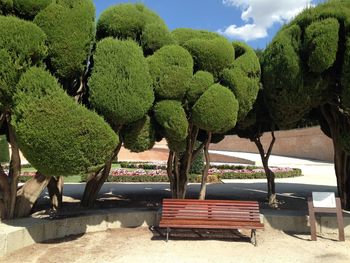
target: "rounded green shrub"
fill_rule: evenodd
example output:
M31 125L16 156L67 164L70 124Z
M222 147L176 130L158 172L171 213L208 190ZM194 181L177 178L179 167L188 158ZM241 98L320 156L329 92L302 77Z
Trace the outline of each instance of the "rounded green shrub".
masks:
M95 32L95 24L94 20L95 12L95 8L92 0L74 0L70 1L64 0L58 0L43 10L35 17L34 21L46 34L48 38L47 44L49 48L49 68L53 74L61 80L72 80L82 76L87 65L87 60L89 56L94 38Z
M192 112L193 119L193 123L201 129L214 133L222 133L227 131L235 126L237 119L238 103L233 93L227 88L219 84L214 84L206 91L203 94L197 101L193 107Z
M187 100L191 103L195 103L200 96L212 85L214 84L214 79L212 74L208 72L202 71L197 71L189 82L187 86L187 91L186 96Z
M164 136L172 141L176 141L178 142L183 140L187 137L188 131L188 123L187 119L186 114L181 104L182 103L178 101L168 100L164 100L157 103L154 107L154 114L155 118L158 123L164 130Z
M179 45L183 46L187 41L194 39L199 39L208 40L216 38L221 38L223 37L218 34L213 32L202 30L198 30L187 28L179 28L172 31L172 35Z
M162 46L171 43L172 41L165 23L156 13L146 7L142 4L138 3L137 4L125 3L126 4L121 4L110 7L103 12L100 17L97 24L97 39L99 40L108 37L112 37L120 39L131 39L142 45L146 54L150 54Z
M320 73L326 70L332 66L336 59L338 49L339 33L339 28L340 26L338 20L334 18L330 18L313 23L305 29L305 40L309 56L308 61L308 66L312 72Z
M157 98L166 99L177 99L181 100L186 94L187 84L191 78L193 73L193 61L191 56L188 51L181 47L176 45L169 45L163 47L147 58L150 70L154 90Z
M173 44L175 43L173 38L165 24L157 23L148 23L150 24L146 24L144 29L142 33L140 42L142 47L146 55L152 54L157 50L164 46Z
M94 67L89 81L90 93L90 101L92 105L108 122L117 131L122 125L134 122L140 119L146 114L153 104L154 98L148 66L147 62L143 55L142 49L133 40L118 40L111 38L105 38L98 43L94 57Z
M252 110L253 105L256 100L258 92L261 86L260 82L261 72L259 60L253 49L247 45L243 43L239 42L233 42L233 46L235 50L236 58L231 67L223 70L220 77L220 82L225 86L229 88L234 94L239 103L238 120L243 120L247 116L248 112Z
M37 14L38 13L49 5L54 0L13 0L13 7L16 15L19 17L26 19L32 20Z
M56 79L43 69L39 68L31 68L22 76L17 88L17 92L15 96L15 106L12 121L20 149L26 158L34 167L45 175L56 176L64 176L90 172L95 172L102 167L111 156L114 149L118 142L117 136L104 120L95 113L90 111L83 106L76 103L73 99L68 96L58 84Z
M177 141L170 138L166 138L168 149L169 147L169 150L180 154L186 151L187 144L187 140L185 139Z
M143 118L127 126L123 131L123 137L124 147L132 152L136 152L136 153L145 151L150 149L154 146L155 142L155 130L151 120L148 115Z
M223 38L216 38L208 40L204 39L199 39L195 38L186 42L183 46L190 52L193 58L194 62L194 70L195 72L200 70L207 71L213 74L214 78L217 79L224 68L231 66L234 61L235 54L234 53L234 49L231 43L227 40Z
M9 152L9 146L5 135L0 135L0 163L8 163L10 161Z
M25 21L15 17L8 17L0 16L0 58L1 56L0 65L0 103L5 107L10 107L12 104L12 96L15 91L17 83L21 74L32 65L40 65L47 54L47 47L45 46L46 36L44 32L37 26L31 22Z

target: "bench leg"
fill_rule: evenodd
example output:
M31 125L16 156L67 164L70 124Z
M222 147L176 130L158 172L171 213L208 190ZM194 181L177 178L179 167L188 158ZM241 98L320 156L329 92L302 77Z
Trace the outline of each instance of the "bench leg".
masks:
M166 242L168 242L170 234L170 229L171 228L167 227L166 238Z
M251 232L251 243L255 246L257 246L256 233L256 229L252 229Z

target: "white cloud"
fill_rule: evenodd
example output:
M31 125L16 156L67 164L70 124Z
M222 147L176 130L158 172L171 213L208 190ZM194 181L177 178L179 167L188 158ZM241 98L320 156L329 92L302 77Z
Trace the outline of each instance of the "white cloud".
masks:
M246 41L258 39L268 36L268 29L276 23L283 23L289 21L307 7L312 6L312 0L247 0L223 0L223 4L242 9L241 18L245 23L243 26L231 25L223 30L219 30L220 33L230 38L241 39Z

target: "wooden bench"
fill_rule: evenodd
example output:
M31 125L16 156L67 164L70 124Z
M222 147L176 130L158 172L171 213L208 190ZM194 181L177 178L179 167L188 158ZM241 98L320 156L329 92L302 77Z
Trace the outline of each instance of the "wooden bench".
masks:
M257 245L256 234L256 229L263 229L264 225L260 221L259 203L255 201L242 201L220 200L208 200L186 199L163 199L162 214L159 227L167 229L166 236L166 241L168 241L171 228L205 229L247 229L251 230L251 243L256 246Z

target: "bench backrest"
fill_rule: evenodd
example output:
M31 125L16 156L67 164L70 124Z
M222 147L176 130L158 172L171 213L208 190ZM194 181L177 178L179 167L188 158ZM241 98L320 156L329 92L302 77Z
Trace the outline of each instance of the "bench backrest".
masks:
M220 200L208 200L186 199L163 199L162 219L191 219L220 220L239 221L260 222L259 204L255 201L242 201Z

